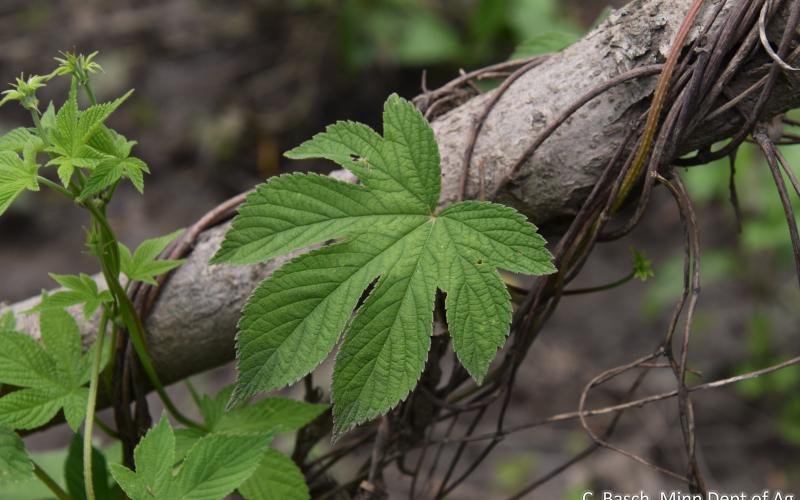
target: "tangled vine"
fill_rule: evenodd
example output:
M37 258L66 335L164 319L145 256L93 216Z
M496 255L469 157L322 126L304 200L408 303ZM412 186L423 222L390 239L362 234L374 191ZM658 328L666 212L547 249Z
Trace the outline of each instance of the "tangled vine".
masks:
M315 498L380 498L386 495L384 471L391 466L408 478L408 498L444 498L453 493L505 437L528 429L564 421L577 421L592 440L590 445L521 489L510 498L523 498L599 449L607 449L685 483L693 493L707 494L707 485L697 461L693 394L761 376L800 363L800 356L761 370L697 385L687 384L693 317L700 292L701 250L694 208L676 167L691 167L726 157L730 159L730 199L739 218L734 164L739 145L752 140L765 156L787 219L797 272L800 280L800 238L788 190L800 197L800 183L776 145L800 143L800 137L784 130L782 125L798 125L790 119L765 117L764 110L780 78L795 78L800 48L794 47L800 15L799 1L772 0L720 1L692 44L683 46L703 0L696 0L687 14L665 63L638 67L597 85L559 114L529 145L490 194L481 183L478 198L492 198L572 115L596 97L627 81L661 75L649 109L637 119L553 250L559 273L538 279L517 304L504 357L478 387L447 353L447 335L435 335L427 367L417 388L402 405L372 425L362 427L322 455L310 458L310 451L331 429L330 413L324 414L298 434L292 458L302 467ZM683 289L661 338L650 352L594 376L580 394L577 411L555 415L510 428L505 421L519 369L567 290L567 285L579 274L596 244L623 238L640 222L656 185L663 186L675 202L683 228ZM475 81L501 79L474 126L464 152L460 196L467 196L467 178L473 166L472 156L485 121L515 81L553 56L545 55L497 64L464 74L436 90L424 89L414 102L430 121L481 93ZM612 443L615 430L625 411L669 399L676 401L686 459L684 470L673 470ZM145 396L147 389L131 347L122 342L116 354L115 415L129 458L134 446L151 423ZM716 150L702 149L689 156L681 156L687 138L731 110L739 114L740 127L725 145ZM162 255L170 260L186 256L200 232L231 218L244 198L241 194L209 212ZM611 406L593 409L589 404L590 394L600 386L630 371L637 373L623 400ZM661 394L635 396L652 370L670 370L677 388ZM732 78L756 57L767 60L756 83L738 93L728 88ZM142 284L131 289L132 300L143 317L152 309L159 289ZM361 457L362 463L346 481L336 481L328 472L345 457ZM323 398L311 375L305 378L306 400L316 402ZM767 32L777 20L784 20L777 47L771 46ZM591 418L612 415L604 429L590 424ZM493 431L479 433L480 425L491 416ZM442 303L437 303L436 322L444 329Z

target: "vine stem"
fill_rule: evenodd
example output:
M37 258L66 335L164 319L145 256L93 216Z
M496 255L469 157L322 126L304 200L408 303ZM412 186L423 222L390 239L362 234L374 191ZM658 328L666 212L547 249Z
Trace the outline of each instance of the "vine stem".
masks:
M134 347L144 370L154 388L167 409L176 420L190 427L201 428L202 426L182 414L174 404L161 383L146 349L144 330L141 320L120 282L118 270L119 258L116 237L104 213L93 202L89 201L84 205L90 212L93 218L107 238L101 238L103 248L98 254L105 279L112 294L115 298L122 319L131 336ZM88 77L80 82L92 106L97 105ZM110 259L115 262L110 262L105 258L110 251Z
M86 79L82 84L82 86L91 104L92 105L96 105L97 103L96 99L89 83L88 75Z
M101 252L98 252L104 277L119 309L120 316L129 332L131 340L144 370L147 376L166 408L175 419L187 426L197 428L204 428L200 424L183 415L171 400L157 374L147 351L144 334L144 328L136 311L119 280L118 271L118 265L119 259L117 241L107 219L100 209L90 201L84 205L91 213L94 220L99 225L101 236Z
M662 109L666 99L672 75L676 66L683 46L688 36L695 19L703 3L703 0L694 0L687 14L679 28L657 84L653 99L646 121L641 143L635 154L633 162L624 177L617 196L612 205L612 211L616 212L627 197L641 171L650 152L657 129Z
M70 497L66 491L49 475L38 465L35 461L31 460L33 467L33 471L36 476L54 495L59 500L70 500Z
M47 139L42 126L38 110L36 109L30 109L30 111L34 125L39 136L43 143L47 144Z
M568 289L563 291L561 295L572 295L585 294L606 291L618 287L631 281L635 276L635 271L632 271L631 273L613 282L603 285L591 287L575 289Z
M84 428L83 455L83 469L85 490L87 500L95 500L93 485L92 462L92 446L93 428L98 390L99 375L102 358L104 339L108 324L109 314L107 307L104 308L95 344L95 353L91 370L89 386L89 394L86 409L86 419Z
M119 434L113 429L103 422L101 419L95 418L94 422L100 430L104 433L109 437L113 439L119 439Z

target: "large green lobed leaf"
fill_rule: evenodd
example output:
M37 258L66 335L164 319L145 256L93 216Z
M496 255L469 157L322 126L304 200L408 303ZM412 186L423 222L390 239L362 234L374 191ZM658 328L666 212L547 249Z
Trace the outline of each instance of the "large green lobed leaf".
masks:
M447 322L459 360L474 378L481 382L498 348L505 342L511 317L510 298L496 268L533 275L553 273L552 258L535 226L512 208L492 203L470 201L458 203L436 212L441 186L439 150L430 126L410 103L393 94L384 108L384 137L364 125L340 121L286 155L293 159L329 158L357 175L362 185L353 185L313 174L284 175L268 181L247 198L212 263L254 263L334 239L338 242L303 254L282 267L256 289L244 309L237 339L239 378L231 402L236 403L262 391L274 390L296 381L318 366L345 333L334 370L333 390L335 435L391 409L411 392L423 370L430 344L436 289L446 292ZM375 284L353 318L352 313L370 284Z

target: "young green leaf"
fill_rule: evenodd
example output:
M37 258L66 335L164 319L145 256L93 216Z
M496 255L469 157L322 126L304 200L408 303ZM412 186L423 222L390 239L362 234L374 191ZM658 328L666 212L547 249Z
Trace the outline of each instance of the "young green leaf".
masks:
M54 59L60 64L52 73L53 76L61 76L70 75L75 77L83 85L87 85L89 75L103 71L101 66L93 60L99 52L95 51L87 56L83 54L78 54L70 52L62 52L62 56Z
M94 348L81 355L80 332L74 318L62 309L44 307L40 315L41 344L24 334L12 331L3 331L0 335L0 383L10 384L21 388L0 398L0 423L16 429L29 429L38 427L50 421L58 411L62 410L71 428L78 429L84 417L88 391L84 386L88 381Z
M8 330L0 333L0 382L21 387L37 388L46 389L59 383L59 376L53 369L55 361L34 339L25 334Z
M78 433L73 438L69 446L67 458L64 464L64 476L67 490L72 500L85 500L86 496L83 472L83 437ZM106 459L103 453L92 446L91 458L92 462L92 479L94 492L96 500L114 500L120 498L120 494L109 483L109 476Z
M232 492L251 476L261 460L267 444L267 438L263 436L239 436L212 434L201 439L190 449L176 478L170 499L179 498L202 500L215 500L224 497Z
M210 426L211 432L234 434L276 435L282 433L298 430L313 420L327 409L327 405L313 404L273 396L244 406L235 408L221 414ZM223 400L220 398L219 402L225 404L229 398Z
M205 431L179 429L176 434L179 441L178 450L187 450L190 445L206 434L249 435L266 436L270 438L282 433L296 431L312 421L328 409L327 405L307 403L279 397L267 398L242 406L226 410L226 406L233 390L232 386L219 392L214 398L205 395L198 401L204 424Z
M341 242L298 256L258 286L244 309L237 341L239 377L231 402L236 403L260 391L277 389L299 379L318 365L346 331L334 370L333 393L336 434L385 412L407 396L422 373L430 344L436 288L447 293L447 320L458 358L476 380L480 381L507 334L511 315L509 296L495 268L536 275L554 272L552 258L535 226L510 207L475 201L458 203L436 213L441 181L438 148L431 128L414 106L394 94L387 100L384 111L384 138L364 125L341 121L287 154L292 159L320 157L332 160L356 174L364 185L359 186L316 175L284 175L268 181L246 199L213 262L251 263L339 237ZM351 313L366 288L375 281L375 287L351 321Z
M128 178L137 190L142 194L144 187L144 181L143 177L144 173L150 173L147 165L140 159L133 157L121 159L116 158L104 160L97 165L88 179L80 195L80 199L84 199L97 194L110 187L122 178Z
M20 194L25 190L38 191L39 187L37 176L39 165L32 161L27 161L20 157L17 153L7 150L2 150L0 153L0 215L2 215Z
M634 256L634 277L644 282L655 276L652 266L652 260L647 258L645 254L632 247L631 249Z
M162 416L158 424L150 429L134 450L134 457L136 473L119 464L111 464L111 472L113 477L128 496L135 500L149 495L154 498L166 498L170 486L173 480L174 454L175 444L174 435L166 416Z
M10 131L4 135L0 137L0 151L11 151L17 153L21 153L28 142L34 139L35 136L31 133L29 129L23 127L19 127Z
M199 439L190 449L177 473L173 472L175 461L175 436L165 416L161 421L147 433L134 451L136 473L119 464L112 464L111 471L114 478L128 496L135 500L172 500L177 499L216 500L230 494L252 475L262 457L267 441L265 437L221 435L212 434Z
M149 172L148 166L138 158L130 156L131 151L136 142L127 140L122 135L104 126L100 126L89 142L89 145L95 150L107 155L107 158L98 164L88 179L80 196L81 200L97 194L124 178L128 178L141 194L144 188L144 174Z
M88 320L102 304L112 302L112 296L108 290L100 291L95 281L92 277L82 273L78 275L60 275L51 273L50 277L67 290L52 293L31 311L40 311L46 308L62 309L77 304L83 304L84 316Z
M40 123L47 136L49 137L52 130L56 129L56 114L55 107L52 101L51 101L45 111L42 115L40 119Z
M4 426L0 426L0 486L27 481L33 477L33 465L25 449L24 443L18 434L12 430Z
M76 85L74 80L67 100L58 111L55 116L55 127L50 131L48 152L55 156L47 164L57 166L59 177L64 186L68 186L73 173L76 168L82 168L93 169L104 160L106 156L89 145L89 141L106 119L130 96L132 91L112 102L94 105L83 111L78 110Z
M239 493L247 500L306 500L310 498L310 493L303 473L297 465L287 456L273 449L268 449L265 453L261 463L248 480L243 483L239 489Z
M168 245L182 234L182 229L161 237L145 240L136 250L133 254L125 245L119 243L121 270L131 280L156 285L155 278L172 270L182 265L186 260L159 260L158 256Z
M31 75L26 79L23 74L16 79L15 83L11 84L11 88L0 93L3 97L0 101L0 107L6 103L12 101L19 101L24 108L35 112L39 104L36 94L37 90L45 86L47 81L52 78L51 76Z

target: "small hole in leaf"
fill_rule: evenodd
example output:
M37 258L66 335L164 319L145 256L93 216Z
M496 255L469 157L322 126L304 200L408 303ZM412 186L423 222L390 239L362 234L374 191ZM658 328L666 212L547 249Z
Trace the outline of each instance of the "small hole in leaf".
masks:
M350 153L350 159L353 161L358 161L362 160L362 157L358 155Z
M478 260L477 260L476 264L478 265L482 265L483 263L484 262L480 259Z

